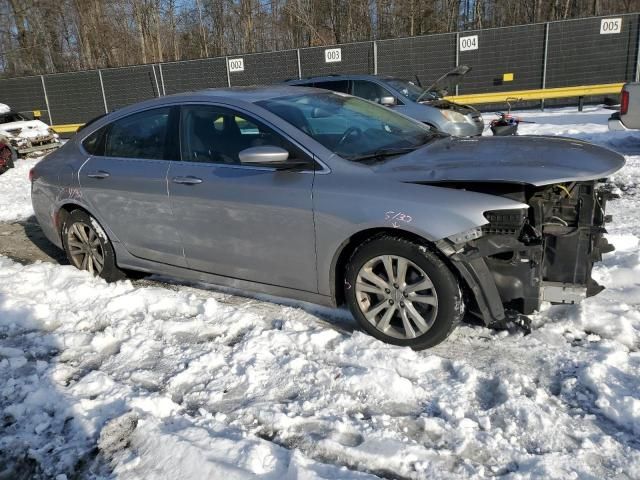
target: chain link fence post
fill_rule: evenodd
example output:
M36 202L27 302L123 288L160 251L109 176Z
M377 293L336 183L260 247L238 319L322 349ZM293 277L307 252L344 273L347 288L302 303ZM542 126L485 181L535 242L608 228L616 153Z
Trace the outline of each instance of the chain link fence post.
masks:
M165 88L163 71L162 68L162 63L158 64L160 76L160 78L162 89L162 95L165 96L166 96L166 92Z
M545 23L544 46L543 62L542 83L541 88L546 88L547 63L548 54L549 32L549 23L547 22ZM545 100L541 99L540 107L543 111L545 107Z
M43 75L40 75L45 102L47 109L49 120L49 124L52 125L53 123L51 111L48 98L45 82L44 77Z
M459 65L460 55L460 32L456 32L456 36L455 57L455 65L456 69ZM455 89L455 96L459 95L459 88L458 84L456 84Z
M151 66L155 84L156 87L157 97L161 97L160 87L158 81L157 75L156 72L156 66L157 65L153 64Z
M101 91L104 105L105 113L108 113L108 106L106 98L103 80L101 71L102 70L98 69L98 73L100 82Z
M373 40L373 57L374 75L378 75L378 48L377 41Z
M228 56L225 56L225 67L227 79L228 87L231 87L231 81L229 69L229 63Z
M637 35L636 56L636 60L635 79L634 77L635 82L640 82L640 14L638 14L636 19L637 25Z
M302 79L302 70L301 63L300 48L296 49L297 57L298 75L299 79Z

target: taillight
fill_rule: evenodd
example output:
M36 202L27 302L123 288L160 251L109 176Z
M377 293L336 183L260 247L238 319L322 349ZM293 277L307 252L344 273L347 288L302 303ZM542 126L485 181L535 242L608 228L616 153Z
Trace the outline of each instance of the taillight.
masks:
M629 105L629 91L625 90L622 90L621 95L621 103L620 114L623 115L627 114Z
M35 178L35 174L34 170L36 170L33 168L29 170L29 172L28 177L30 182L33 182Z

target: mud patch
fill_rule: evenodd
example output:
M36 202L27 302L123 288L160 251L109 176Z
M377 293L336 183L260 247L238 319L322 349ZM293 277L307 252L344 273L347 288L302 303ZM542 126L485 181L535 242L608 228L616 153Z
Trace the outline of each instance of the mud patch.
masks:
M63 264L68 264L64 252L51 243L45 236L35 218L31 216L28 220L10 223L0 222L0 254L20 263L25 264L30 264L38 261Z

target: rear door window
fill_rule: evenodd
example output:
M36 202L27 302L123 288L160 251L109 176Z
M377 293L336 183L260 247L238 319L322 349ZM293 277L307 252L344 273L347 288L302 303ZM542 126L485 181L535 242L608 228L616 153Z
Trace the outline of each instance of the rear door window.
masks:
M349 80L331 80L333 81L314 82L313 86L316 88L320 88L342 93L349 93L349 84L350 84Z
M162 160L170 160L173 155L167 147L169 142L170 108L164 107L134 114L118 120L110 124L108 132L106 136L104 154L111 157Z

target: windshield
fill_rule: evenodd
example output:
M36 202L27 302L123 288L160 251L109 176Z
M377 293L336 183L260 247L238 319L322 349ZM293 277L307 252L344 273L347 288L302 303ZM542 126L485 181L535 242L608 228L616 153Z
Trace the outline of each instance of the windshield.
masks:
M386 156L403 153L415 149L437 136L427 126L398 114L389 109L355 97L328 92L317 94L304 94L279 98L258 102L259 105L303 131L328 149L344 158L355 161L373 157Z
M1 124L14 122L26 120L19 113L15 112L10 112L6 113L0 114L0 124Z
M432 99L437 98L437 94L434 92L429 92L425 94L425 89L409 81L398 79L389 79L385 81L405 97L413 101L417 101L422 96L421 100L428 100Z

